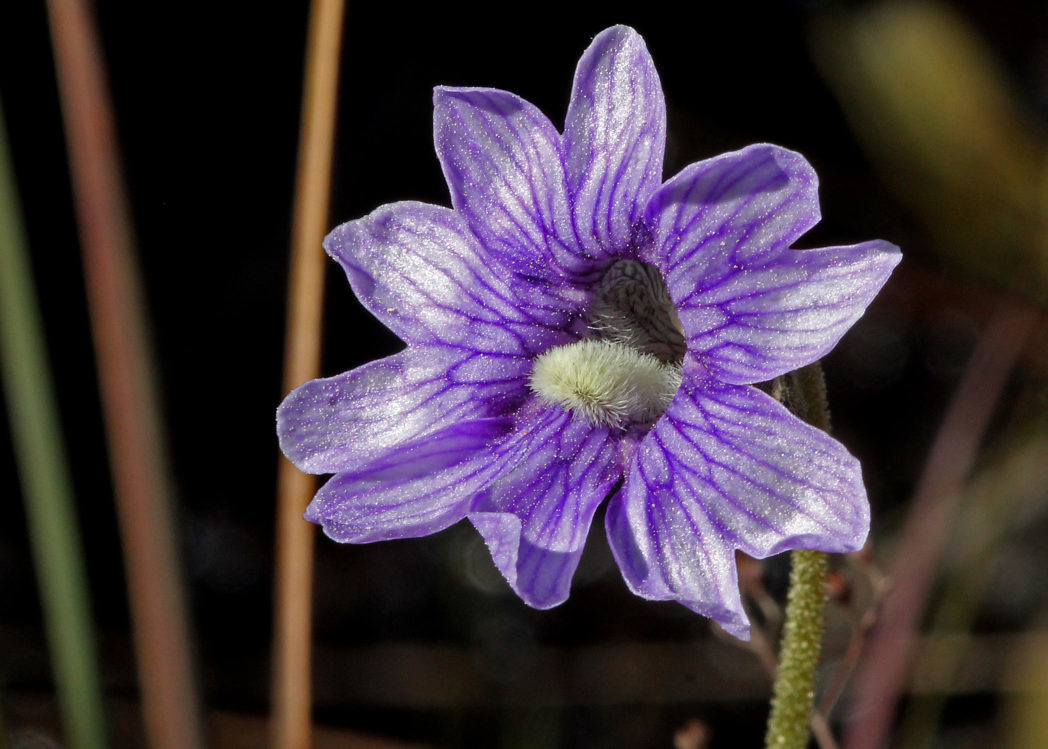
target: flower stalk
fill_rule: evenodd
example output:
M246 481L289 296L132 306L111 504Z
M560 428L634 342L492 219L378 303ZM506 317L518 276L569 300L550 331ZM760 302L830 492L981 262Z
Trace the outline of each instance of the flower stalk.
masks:
M768 749L803 749L807 744L815 691L815 681L824 627L823 613L826 599L827 555L824 551L797 550L791 553L791 572L784 630L765 743ZM824 378L820 364L816 362L787 375L786 400L791 410L809 423L825 431L829 431L830 419Z
M823 610L825 602L825 584L827 569L827 553L810 550L798 550L791 553L792 565L785 627L766 738L766 747L778 749L802 749L807 745L810 719L814 697L814 684L823 631Z

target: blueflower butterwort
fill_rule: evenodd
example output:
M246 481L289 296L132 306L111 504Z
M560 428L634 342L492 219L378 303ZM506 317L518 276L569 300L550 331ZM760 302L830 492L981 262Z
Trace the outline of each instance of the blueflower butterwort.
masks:
M869 508L858 462L840 443L797 418L753 384L772 379L825 356L865 309L901 258L898 248L879 239L851 246L796 250L791 246L820 219L815 172L801 154L764 143L690 165L664 183L665 106L661 85L642 37L619 25L599 34L579 61L563 133L534 106L511 93L489 88L436 88L435 147L451 192L451 208L412 202L393 203L335 229L324 242L363 304L407 344L402 352L340 375L305 383L288 396L276 415L281 448L303 472L335 474L316 495L305 516L337 541L359 543L432 534L467 517L483 536L501 573L526 604L544 609L565 601L596 509L607 500L605 532L629 589L647 599L676 600L745 640L750 629L738 588L734 550L760 558L798 547L846 553L862 547L869 529Z

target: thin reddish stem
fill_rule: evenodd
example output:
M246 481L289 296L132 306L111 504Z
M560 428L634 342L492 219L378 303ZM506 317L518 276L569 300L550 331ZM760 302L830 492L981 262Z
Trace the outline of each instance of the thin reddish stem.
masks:
M877 749L884 747L913 656L917 627L938 567L950 522L995 406L1036 317L1034 310L1007 304L984 328L935 438L906 523L891 572L893 584L869 641L864 668L857 677L854 710L857 720L848 727L845 744L850 749Z
M145 723L149 745L155 749L190 749L201 746L201 725L194 685L188 631L171 509L169 470L165 456L147 334L129 210L120 169L114 122L97 35L87 7L79 0L47 0L78 217L89 306L129 592Z

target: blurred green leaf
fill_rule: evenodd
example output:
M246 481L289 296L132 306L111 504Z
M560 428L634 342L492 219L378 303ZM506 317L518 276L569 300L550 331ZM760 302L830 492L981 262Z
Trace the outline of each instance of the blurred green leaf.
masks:
M40 316L33 292L34 286L3 120L0 108L0 321L0 365L40 590L47 626L67 745L76 749L101 749L106 745L100 684L84 562Z
M1033 118L1026 113L988 49L959 14L935 1L886 2L821 18L812 28L812 50L817 64L839 100L854 131L885 180L909 203L931 232L941 261L1044 302L1048 297L1048 199L1048 142Z

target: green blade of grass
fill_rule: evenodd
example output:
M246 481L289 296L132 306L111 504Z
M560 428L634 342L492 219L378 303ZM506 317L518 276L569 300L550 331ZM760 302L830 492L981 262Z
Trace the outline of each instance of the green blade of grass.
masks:
M97 668L96 648L82 551L39 312L33 292L34 286L1 107L0 112L0 321L0 364L40 592L46 623L67 745L79 749L100 749L106 745L101 692Z

